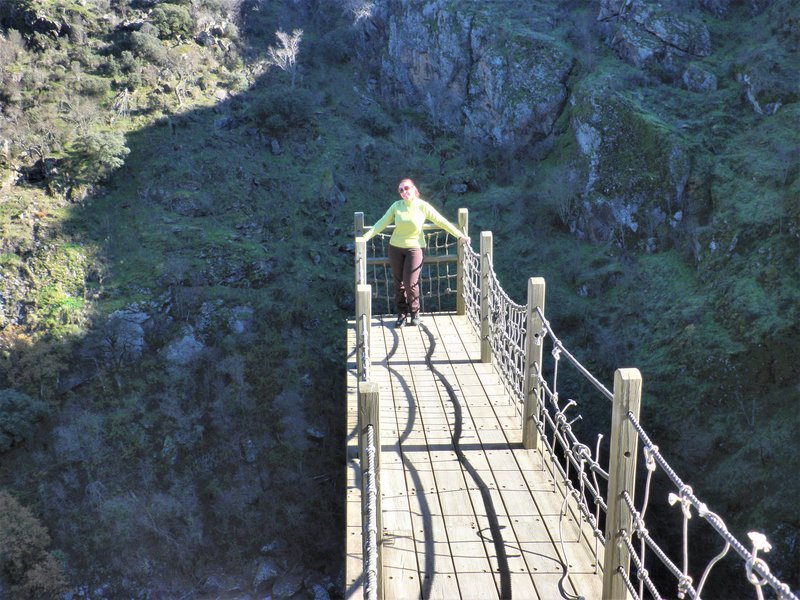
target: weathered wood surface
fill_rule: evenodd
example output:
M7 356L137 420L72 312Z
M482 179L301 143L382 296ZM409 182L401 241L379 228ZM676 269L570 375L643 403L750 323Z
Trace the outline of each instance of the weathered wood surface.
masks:
M393 328L393 317L373 318L371 332L371 380L380 386L380 415L383 595L386 600L429 598L497 599L509 588L514 598L547 599L566 597L601 598L603 556L594 556L595 542L589 527L580 520L572 499L566 504L552 475L549 459L535 449L523 450L520 412L513 406L491 364L481 363L481 344L466 317L449 314L425 315L422 327ZM348 329L348 388L346 598L363 598L360 469L358 460L355 325L352 321ZM567 576L562 564L570 564Z

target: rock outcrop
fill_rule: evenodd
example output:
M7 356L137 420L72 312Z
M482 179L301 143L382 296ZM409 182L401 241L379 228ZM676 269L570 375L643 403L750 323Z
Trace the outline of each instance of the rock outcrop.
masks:
M514 148L546 138L550 134L567 98L566 80L574 63L574 58L544 31L535 35L507 34L496 27L493 16L474 6L455 8L440 0L417 0L403 5L388 13L386 27L386 52L380 68L379 87L385 100L424 107L434 125L489 145Z

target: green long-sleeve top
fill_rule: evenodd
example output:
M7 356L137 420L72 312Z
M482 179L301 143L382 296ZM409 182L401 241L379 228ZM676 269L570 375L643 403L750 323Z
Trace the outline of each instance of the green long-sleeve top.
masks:
M425 248L425 241L423 227L426 221L431 222L457 238L466 237L463 233L440 214L428 203L419 197L410 202L399 200L393 203L379 221L375 223L371 229L364 237L366 241L378 234L389 225L394 222L395 228L390 239L390 245L402 248Z

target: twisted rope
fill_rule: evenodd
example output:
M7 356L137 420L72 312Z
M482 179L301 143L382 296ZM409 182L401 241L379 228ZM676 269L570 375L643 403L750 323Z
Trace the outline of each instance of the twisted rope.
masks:
M359 315L357 334L357 346L360 351L360 363L358 366L359 381L369 381L370 363L369 332L369 323L365 314Z
M362 492L367 499L364 519L363 542L363 554L365 581L365 597L369 600L378 600L378 551L377 486L375 467L375 452L374 425L368 425L366 429L367 442L365 450L366 458L366 466L363 470Z

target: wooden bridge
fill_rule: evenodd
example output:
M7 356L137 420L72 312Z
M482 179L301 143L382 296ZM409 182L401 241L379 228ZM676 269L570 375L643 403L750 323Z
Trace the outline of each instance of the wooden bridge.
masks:
M612 392L593 376L561 343L544 315L545 281L530 277L526 305L515 304L501 288L493 269L491 232L480 233L480 251L438 239L442 232L428 233L428 254L422 274L423 325L394 328L395 316L372 315L392 311L385 238L375 237L369 250L363 237L363 214L356 213L356 314L347 329L347 505L345 596L349 599L507 599L634 600L664 597L649 574L652 562L662 578L672 578L677 596L699 600L713 566L731 550L743 560L746 580L761 598L761 587L768 584L780 599L800 600L787 585L775 577L757 553L770 549L763 535L750 533L752 552L730 534L722 519L701 502L671 468L638 421L643 379L636 368L616 369ZM578 401L559 397L559 359L612 405L607 447L602 449L600 435L593 450L573 433ZM644 516L651 502L650 482L657 470L675 487L663 504L682 520L683 560L672 560L649 534ZM688 521L694 513L723 539L725 550L708 562L698 579L689 572ZM645 493L636 504L637 461L641 459ZM467 233L467 212L459 210L459 229ZM449 308L441 303L442 296L452 301Z
M515 598L548 599L563 597L601 598L602 584L602 553L598 564L593 534L571 505L562 519L564 495L546 453L523 449L519 414L491 363L481 363L480 341L465 316L439 314L425 318L421 327L393 328L393 316L371 321L372 379L380 388L380 498L382 517L382 581L385 599L453 598L500 599L505 577ZM348 329L348 408L347 569L347 598L362 598L362 573L361 472L358 466L358 393L355 321ZM494 539L491 520L495 518L502 539ZM426 354L430 351L435 371L427 367ZM456 395L454 403L448 392L448 383ZM460 420L460 437L456 439L456 421Z

